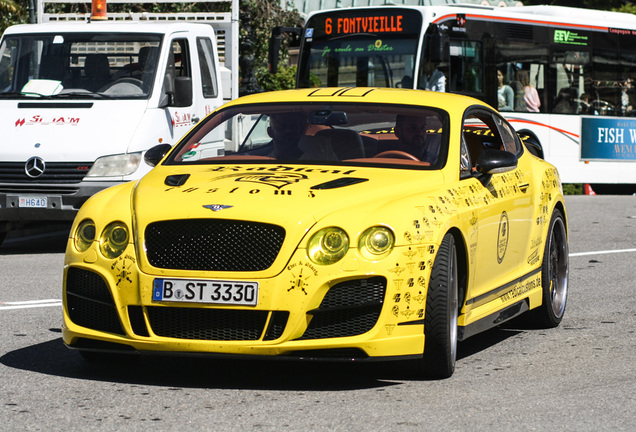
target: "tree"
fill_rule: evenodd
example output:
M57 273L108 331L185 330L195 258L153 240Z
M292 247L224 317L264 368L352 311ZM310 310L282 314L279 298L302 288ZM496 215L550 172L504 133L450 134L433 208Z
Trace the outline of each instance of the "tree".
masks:
M0 0L0 35L9 26L17 23L26 22L26 18L25 13L27 9L27 0Z
M298 11L292 8L290 1L287 10L281 9L279 0L243 0L241 4L241 11L248 12L251 23L251 31L241 24L241 38L253 37L253 52L254 60L253 69L259 85L265 91L294 88L295 66L285 66L289 59L289 50L291 38L284 38L281 47L281 64L277 74L269 74L268 63L268 48L272 29L277 26L299 27L303 25L303 20Z

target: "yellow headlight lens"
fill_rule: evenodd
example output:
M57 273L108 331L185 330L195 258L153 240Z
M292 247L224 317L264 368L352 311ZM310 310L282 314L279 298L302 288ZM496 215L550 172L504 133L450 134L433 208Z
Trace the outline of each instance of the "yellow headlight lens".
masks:
M349 239L345 231L336 227L331 227L320 230L312 236L307 245L307 254L311 261L320 265L325 265L332 264L343 258L347 251L349 246Z
M91 245L95 238L96 231L94 221L88 219L81 222L77 229L74 241L75 248L80 252L85 252Z
M388 227L376 226L368 229L359 237L358 247L361 254L366 258L372 260L377 260L386 257L392 250L395 244L395 237L393 233Z
M106 227L102 233L100 240L100 252L107 258L114 259L121 255L128 245L128 240L129 236L128 229L124 223L120 222L113 222Z

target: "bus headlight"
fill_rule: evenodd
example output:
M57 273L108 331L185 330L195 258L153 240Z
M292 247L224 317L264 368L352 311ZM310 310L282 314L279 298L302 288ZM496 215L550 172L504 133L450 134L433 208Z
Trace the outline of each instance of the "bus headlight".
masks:
M314 234L309 241L307 247L307 254L311 261L320 265L325 265L332 264L343 258L347 251L349 246L349 239L345 231L336 227L329 227L321 230Z
M85 252L90 247L92 243L95 239L96 230L94 222L89 219L85 219L87 220L82 221L78 227L76 233L74 237L74 244L76 249L80 252Z
M370 260L378 260L384 258L390 254L395 244L395 237L393 233L389 228L381 226L376 226L368 229L359 237L358 248L361 254L366 258Z
M100 243L100 251L106 258L113 259L121 255L128 245L128 241L129 235L127 226L121 222L113 222L107 226L101 234Z

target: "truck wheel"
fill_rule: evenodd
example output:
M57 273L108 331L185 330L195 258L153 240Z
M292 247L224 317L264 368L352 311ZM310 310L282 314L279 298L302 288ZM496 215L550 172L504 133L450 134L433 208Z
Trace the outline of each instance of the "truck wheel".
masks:
M422 364L424 375L430 378L448 378L453 374L456 360L458 339L458 280L457 253L453 234L446 234L436 256L431 273L426 301L425 322L424 326L425 342Z
M559 325L564 315L566 305L568 286L568 247L567 232L561 211L555 210L551 219L546 241L541 271L542 279L543 301L542 305L533 311L533 324L542 328L552 328Z

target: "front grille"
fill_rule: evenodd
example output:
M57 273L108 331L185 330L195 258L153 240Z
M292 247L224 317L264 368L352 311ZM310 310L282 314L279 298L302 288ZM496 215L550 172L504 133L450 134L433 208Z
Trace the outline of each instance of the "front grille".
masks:
M125 333L121 325L113 299L106 283L98 274L86 270L70 267L67 274L66 289L67 310L70 320L77 325L100 331L124 335Z
M40 183L56 184L69 183L78 183L82 181L92 166L93 162L46 162L45 169L41 176L34 178L27 176L25 169L25 162L0 162L0 183L27 183L31 184Z
M260 271L269 268L276 258L285 238L285 230L280 226L262 223L220 219L185 219L151 223L145 230L145 242L148 260L152 266L160 268L188 270L227 271Z
M159 336L181 339L198 340L241 341L258 340L262 335L269 311L242 310L208 309L172 307L146 307L147 313L152 331Z
M373 328L377 321L381 312L386 290L386 279L382 277L371 277L373 278L347 281L335 285L329 289L318 309L308 312L313 316L304 334L299 338L300 340L330 338L353 336L365 333Z

